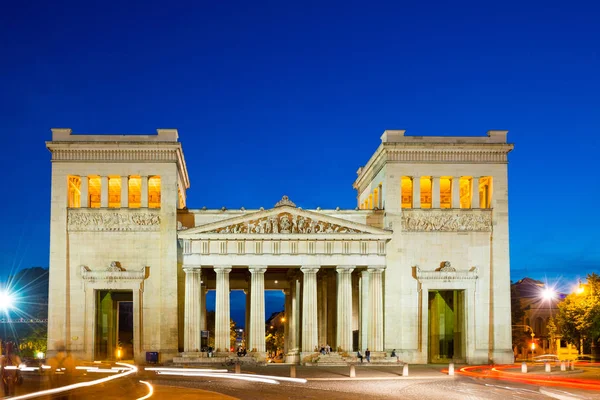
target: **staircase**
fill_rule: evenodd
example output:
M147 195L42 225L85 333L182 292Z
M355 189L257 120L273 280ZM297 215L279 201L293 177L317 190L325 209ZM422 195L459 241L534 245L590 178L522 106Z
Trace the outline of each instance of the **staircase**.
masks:
M331 352L328 354L321 354L317 357L316 362L312 363L312 365L321 366L346 366L348 365L345 359L339 353L335 352Z

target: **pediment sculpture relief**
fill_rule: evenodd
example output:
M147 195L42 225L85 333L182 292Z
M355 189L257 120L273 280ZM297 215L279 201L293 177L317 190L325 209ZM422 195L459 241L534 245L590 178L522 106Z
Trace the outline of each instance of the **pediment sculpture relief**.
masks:
M441 231L444 232L487 232L492 231L492 223L491 212L484 210L469 210L469 212L445 210L403 210L402 217L402 228L404 231L425 232Z
M275 216L265 217L216 229L206 233L261 234L288 234L292 233L301 234L330 233L360 233L360 231L343 226L327 222L315 220L301 215L293 215L289 213L282 213Z

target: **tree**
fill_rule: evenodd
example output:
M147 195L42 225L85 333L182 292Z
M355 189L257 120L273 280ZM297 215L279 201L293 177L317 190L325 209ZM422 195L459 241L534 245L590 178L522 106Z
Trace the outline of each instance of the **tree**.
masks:
M562 302L558 304L558 311L555 322L558 328L558 332L566 341L580 346L580 351L586 350L588 343L594 348L600 336L600 276L594 273L587 275L587 283L581 285L578 291L567 296Z

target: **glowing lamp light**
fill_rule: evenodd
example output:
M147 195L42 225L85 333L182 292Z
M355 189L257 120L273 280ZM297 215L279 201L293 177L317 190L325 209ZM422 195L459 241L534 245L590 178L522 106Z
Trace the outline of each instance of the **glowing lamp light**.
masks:
M36 355L38 359L44 359L44 353L40 351L39 353L38 351Z
M577 294L581 294L584 293L585 289L583 285L580 285L577 289Z
M6 291L0 291L0 310L7 311L13 308L14 302L14 296L10 293Z
M556 293L553 289L549 288L547 288L543 290L542 295L545 300L550 300L555 298L556 297Z
M535 350L536 347L535 343L531 343L531 349L532 351Z

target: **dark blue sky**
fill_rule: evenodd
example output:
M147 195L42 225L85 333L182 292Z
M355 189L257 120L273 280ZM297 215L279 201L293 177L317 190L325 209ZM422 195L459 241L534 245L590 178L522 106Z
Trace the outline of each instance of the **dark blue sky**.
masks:
M153 133L158 127L178 127L191 177L189 207L270 207L285 194L302 207L356 207L352 185L356 170L373 154L383 129L405 129L413 135L484 135L488 129L507 129L516 147L510 158L511 267L513 281L526 275L569 283L589 272L598 271L600 265L598 164L600 113L600 8L592 2L409 2L171 2L142 2L119 5L108 2L4 2L0 16L0 113L4 153L0 159L3 181L0 268L5 274L13 268L48 265L50 164L44 141L50 139L50 127L72 127L76 133Z

